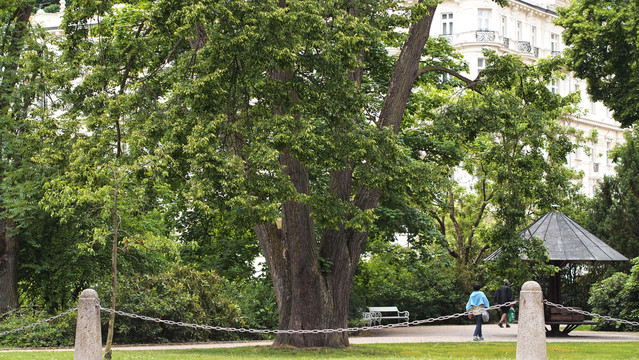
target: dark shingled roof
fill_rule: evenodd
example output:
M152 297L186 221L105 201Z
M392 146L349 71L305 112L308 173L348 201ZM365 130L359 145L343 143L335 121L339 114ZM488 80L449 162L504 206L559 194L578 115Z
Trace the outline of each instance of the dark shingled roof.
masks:
M550 261L558 261L574 263L581 262L604 262L627 261L628 259L582 227L564 214L560 212L548 212L520 233L523 238L528 239L535 237L543 240L544 244L548 251ZM501 252L500 248L486 258L485 262L493 259Z

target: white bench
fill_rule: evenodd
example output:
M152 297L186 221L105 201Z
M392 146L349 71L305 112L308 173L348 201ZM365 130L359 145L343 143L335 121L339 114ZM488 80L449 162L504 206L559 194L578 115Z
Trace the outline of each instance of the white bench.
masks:
M367 307L368 311L363 313L363 319L366 323L368 327L369 326L377 324L381 325L383 319L384 320L397 319L399 324L399 320L404 320L405 323L409 321L409 311L399 311L397 307L393 306L387 306L385 307Z

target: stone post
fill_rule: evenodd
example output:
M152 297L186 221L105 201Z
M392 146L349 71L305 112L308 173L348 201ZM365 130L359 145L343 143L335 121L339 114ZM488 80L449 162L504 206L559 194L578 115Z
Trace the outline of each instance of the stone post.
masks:
M102 345L100 319L100 303L97 292L91 289L86 289L81 293L78 304L78 311L76 331L75 342L74 360L101 360L102 356Z
M519 315L516 358L518 360L547 360L545 325L542 290L539 284L533 281L527 281L521 288L519 304Z

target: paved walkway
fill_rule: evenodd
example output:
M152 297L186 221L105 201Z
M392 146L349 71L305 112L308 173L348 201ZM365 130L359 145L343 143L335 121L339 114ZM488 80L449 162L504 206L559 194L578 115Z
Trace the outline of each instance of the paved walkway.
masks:
M375 330L359 335L350 337L351 344L441 342L471 342L474 329L474 325L431 325L427 326L417 326ZM584 331L574 331L567 337L557 337L547 338L547 342L594 342L639 341L639 332L606 332ZM154 350L177 349L194 349L217 348L245 346L266 346L271 345L272 341L240 341L236 342L219 342L187 344L125 346L115 346L113 350ZM486 342L517 342L517 324L513 324L511 328L500 328L494 324L483 325L483 334ZM58 349L62 351L68 351L73 349ZM53 349L45 349L50 351Z

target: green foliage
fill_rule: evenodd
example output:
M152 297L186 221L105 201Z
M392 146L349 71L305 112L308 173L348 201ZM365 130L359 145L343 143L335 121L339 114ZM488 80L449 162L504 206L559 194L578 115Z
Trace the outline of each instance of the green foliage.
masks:
M232 222L218 213L210 218L205 216L203 212L186 210L179 219L178 225L182 230L180 238L185 244L180 250L180 258L185 262L202 269L212 270L230 280L249 279L254 273L253 260L259 253L259 245L251 229L245 228L238 222Z
M441 149L449 148L449 159L457 159L457 163L444 162L450 178L457 168L451 165L459 164L473 180L471 190L455 186L455 182L448 182L446 191L440 191L429 211L437 221L442 237L440 242L462 265L476 268L487 250L499 247L513 252L503 264L512 268L523 246L538 255L535 259L543 261L543 254L534 251L532 246L517 240L517 232L525 227L529 216L549 210L551 205L569 203L571 198L576 195L577 189L571 182L577 175L566 166L566 157L576 146L570 141L571 131L561 126L560 119L576 111L575 105L578 98L574 93L565 98L553 93L546 87L552 79L561 75L563 62L560 58L543 59L534 65L524 64L520 58L512 55L499 56L492 51L485 51L488 66L481 73L474 91L468 90L457 98L420 95L424 102L415 108L415 117L423 122L421 130L429 133L434 142L444 145ZM427 86L422 91L431 91Z
M592 307L592 311L598 314L610 316L631 321L639 321L639 257L632 260L633 266L629 274L619 272L593 285L590 291L590 297L588 302ZM636 331L636 327L630 325L607 321L605 321L596 327L601 330Z
M462 283L458 279L457 273L446 253L434 253L428 258L420 256L418 252L394 244L378 241L372 244L373 249L368 257L360 262L354 282L351 299L350 316L352 320L361 319L361 312L365 310L366 306L396 306L401 310L409 311L412 320L429 318L461 311L467 298L467 294Z
M75 325L77 321L77 314L73 313L57 319L53 321L42 324L21 332L17 332L0 337L0 347L52 347L73 346L75 337ZM50 318L52 315L45 311L35 309L31 310L26 308L0 319L0 332L16 329L25 326L30 325L36 322Z
M240 327L245 325L245 321L241 319L239 309L224 293L224 280L212 271L199 271L189 267L176 265L167 271L156 275L142 274L121 277L119 292L119 310L136 314L182 322L228 327ZM118 316L115 327L114 343L153 343L232 339L237 337L232 333L197 330ZM108 298L109 289L100 290L101 298Z
M635 1L624 1L610 0L606 1L584 0L571 1L567 8L559 9L559 17L556 23L565 29L562 34L563 40L567 47L564 54L571 60L567 63L569 69L575 72L576 76L587 80L588 91L594 100L601 101L613 111L613 118L627 128L639 119L639 45L636 40L639 35L639 4Z
M260 276L237 281L225 282L225 292L237 305L242 319L245 323L245 327L257 329L277 329L279 324L277 306L273 286L269 276ZM244 336L251 336L249 333Z
M56 4L52 4L44 7L43 10L46 13L56 13L60 11L60 5Z
M625 143L614 149L612 153L616 174L615 176L605 177L596 192L590 205L592 209L589 213L587 225L590 230L613 248L629 258L639 257L639 225L636 220L639 216L639 190L636 180L639 174L639 129L635 129L625 133Z

